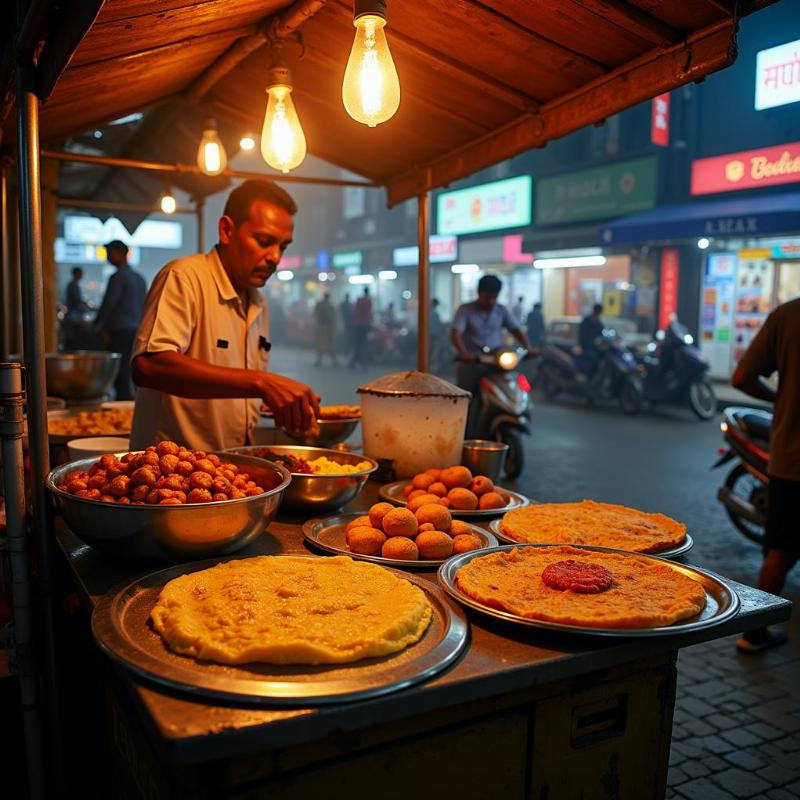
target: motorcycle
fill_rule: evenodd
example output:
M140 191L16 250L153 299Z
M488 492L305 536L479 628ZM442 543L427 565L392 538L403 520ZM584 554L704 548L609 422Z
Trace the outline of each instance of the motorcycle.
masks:
M618 398L622 408L627 414L637 414L641 408L643 397L643 387L635 357L619 336L612 329L604 329L596 343L599 359L593 372L591 370L592 364L577 347L562 347L548 343L544 345L538 376L545 397L552 401L561 391L585 397L591 403L600 398Z
M768 506L768 482L767 467L769 459L769 440L772 417L771 412L744 407L729 407L724 410L721 428L727 447L720 449L720 457L712 468L717 468L736 459L739 461L728 474L723 485L718 489L717 498L724 506L733 524L745 537L759 544L763 542Z
M479 404L477 428L479 437L502 442L508 446L504 467L505 478L512 480L519 476L524 466L524 454L521 436L530 434L531 403L530 398L531 385L526 376L518 371L517 367L528 354L527 349L503 347L492 350L486 348L478 356L477 361L489 369L479 380L479 396L472 401Z
M658 331L655 342L651 342L641 362L644 367L643 386L645 399L652 403L667 403L686 404L701 420L710 420L716 415L717 401L712 382L708 376L709 365L707 359L695 345L693 338L682 324L675 319L664 331Z

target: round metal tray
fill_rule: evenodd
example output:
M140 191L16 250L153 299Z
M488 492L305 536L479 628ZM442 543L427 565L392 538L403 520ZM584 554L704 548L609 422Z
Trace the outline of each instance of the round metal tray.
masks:
M423 589L433 608L431 623L420 641L400 652L382 657L365 659L353 663L315 666L254 663L234 666L202 661L172 653L149 623L149 616L165 583L181 575L211 567L226 559L212 559L177 566L151 573L104 596L95 608L92 618L92 630L98 645L113 659L136 674L168 687L204 697L264 704L303 706L354 701L391 693L428 679L455 661L468 642L468 625L463 610L450 602L437 586L420 577L389 570ZM302 556L279 557L310 558Z
M530 500L522 494L500 487L495 487L495 491L508 499L508 504L502 508L494 509L461 510L450 509L452 515L459 518L485 518L501 515L510 510L530 505ZM405 480L382 485L379 490L379 496L383 499L398 506L406 506L406 501L403 495L403 488L411 482Z
M706 593L706 606L699 614L692 618L667 626L643 628L600 628L534 620L488 606L462 592L456 585L455 578L459 569L477 556L486 556L487 552L475 551L452 557L438 569L438 578L441 585L449 595L464 605L491 616L511 622L537 628L565 632L617 638L667 636L715 626L737 614L740 603L738 595L718 576L711 572L699 568L669 561L651 555L635 554L639 558L651 559L697 581L702 585ZM627 551L608 548L575 545L569 546L582 550L632 555ZM502 545L490 552L506 551L521 547L548 547L552 545L534 544Z
M656 556L664 558L674 558L682 555L688 552L694 546L693 538L687 533L684 542L677 546L660 552L643 554ZM502 519L494 519L488 525L499 541L511 544L530 544L525 542L519 542L506 534L502 531L501 526ZM560 541L559 545L582 546L578 544L572 544Z
M390 567L409 569L431 569L444 563L447 559L430 559L408 560L391 559L380 556L370 556L351 552L348 548L345 539L345 529L348 522L364 514L359 511L343 514L311 519L304 523L302 529L305 540L313 546L330 553L348 555L354 559L367 561ZM470 525L470 532L479 536L483 542L482 549L496 547L498 543L494 536L478 526Z

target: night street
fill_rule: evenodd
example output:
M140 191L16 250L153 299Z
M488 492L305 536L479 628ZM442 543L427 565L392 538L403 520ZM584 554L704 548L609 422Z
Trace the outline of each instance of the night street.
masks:
M576 399L542 400L534 386L533 434L527 444L525 470L514 488L543 502L567 502L589 498L664 513L687 523L695 544L686 561L754 586L761 558L759 548L735 531L715 495L730 466L710 471L722 441L718 421L700 422L686 409L667 407L632 417L623 416L616 403L595 409ZM735 652L733 637L682 650L679 660L679 691L676 709L668 797L696 800L726 800L730 798L766 798L782 800L800 796L800 687L796 679L800 661L800 626L796 612L788 625L790 644L762 655L742 656ZM392 367L355 371L342 367L314 367L311 352L277 347L270 366L323 389L325 403L356 403L355 389L370 378L397 369ZM783 594L797 604L800 599L800 572L795 568Z

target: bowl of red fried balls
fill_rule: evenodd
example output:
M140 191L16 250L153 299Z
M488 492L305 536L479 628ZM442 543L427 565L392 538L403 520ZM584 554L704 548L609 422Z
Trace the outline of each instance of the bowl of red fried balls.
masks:
M442 505L456 512L498 509L508 506L508 500L497 491L492 480L484 475L473 476L470 470L464 466L453 466L442 469L432 468L416 475L412 479L402 490L409 510L414 511L424 505L433 503Z
M234 552L262 532L277 512L284 491L292 477L284 467L249 456L192 451L173 442L164 441L138 452L110 454L75 461L53 470L47 478L47 484L64 519L74 534L93 547L118 556L162 560L179 556L202 557Z
M473 527L462 521L453 519L450 511L439 503L424 504L413 511L384 502L372 505L367 514L350 521L346 526L345 539L349 550L354 553L396 560L412 561L423 560L444 560L452 555L486 547L484 540L474 532Z

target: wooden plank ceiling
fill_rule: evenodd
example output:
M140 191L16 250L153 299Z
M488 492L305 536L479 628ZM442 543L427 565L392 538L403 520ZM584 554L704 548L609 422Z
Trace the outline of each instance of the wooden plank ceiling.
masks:
M453 180L610 115L636 103L728 65L735 57L734 0L432 0L389 0L387 35L401 81L401 107L393 119L373 130L354 122L341 103L341 81L353 37L352 6L344 0L330 0L300 27L306 54L291 42L284 44L283 57L293 71L295 100L311 154L388 186L390 205ZM209 113L221 121L223 137L230 154L236 150L239 131L260 131L265 105L265 77L271 61L267 46L256 50L213 86L200 103L187 107L183 93L238 40L258 33L265 19L292 5L284 0L106 0L41 110L42 141L50 145L134 111L161 106L160 118L130 141L123 156L193 163L200 118ZM218 190L219 183L202 177L191 182L195 194ZM738 2L740 13L756 10L772 1Z

